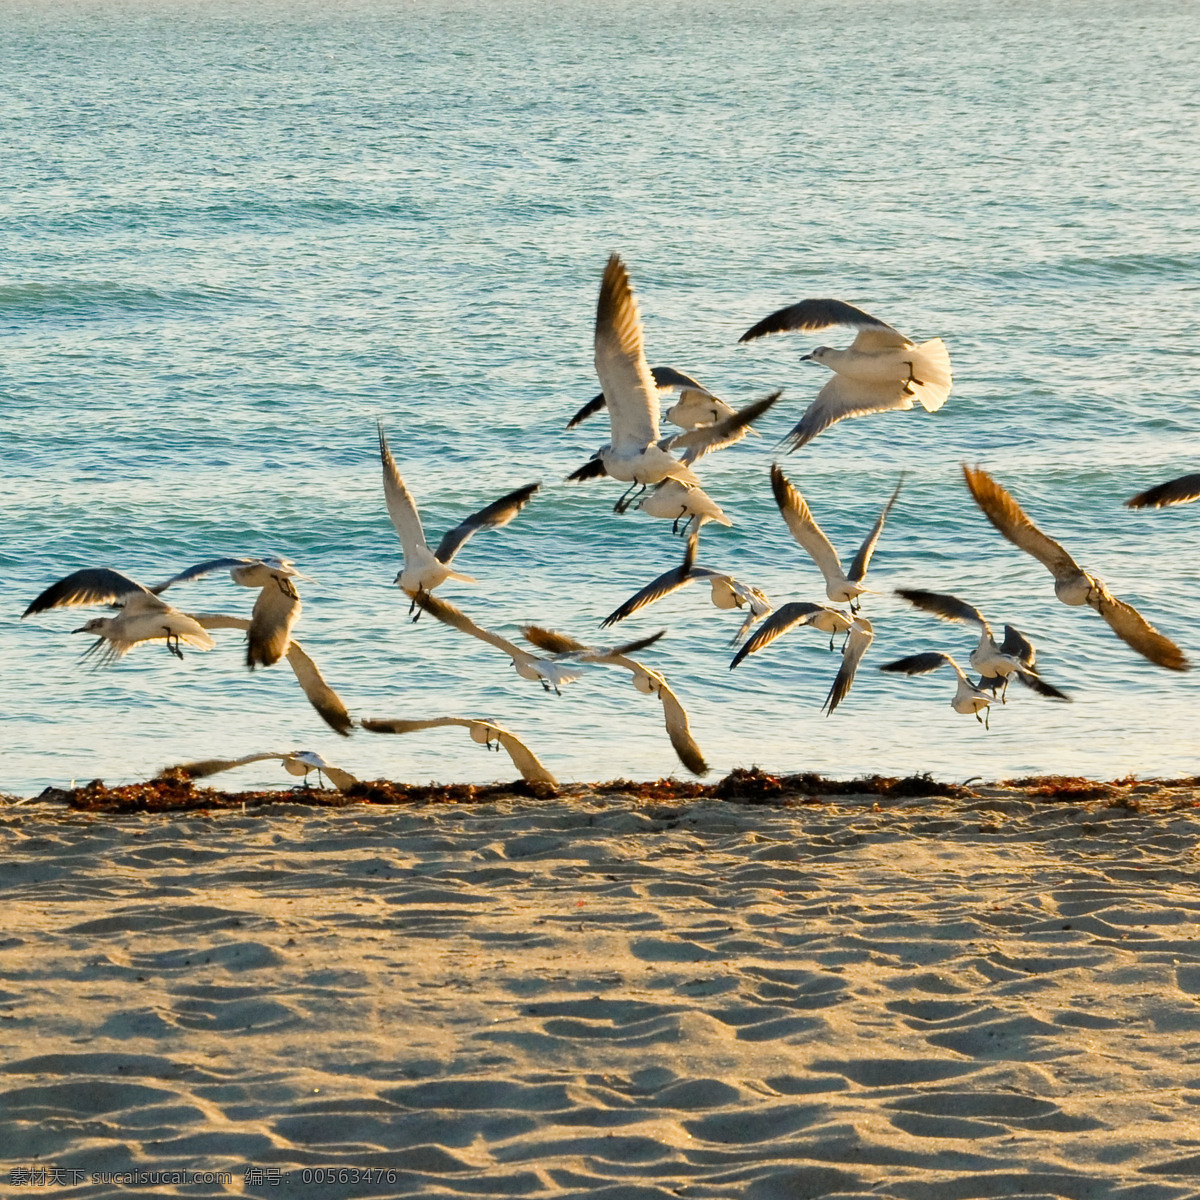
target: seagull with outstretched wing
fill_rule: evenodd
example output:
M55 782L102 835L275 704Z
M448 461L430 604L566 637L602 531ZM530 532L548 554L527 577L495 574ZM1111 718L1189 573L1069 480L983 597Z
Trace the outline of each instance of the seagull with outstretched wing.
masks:
M425 537L417 507L400 474L389 448L381 422L378 429L384 493L388 512L403 549L405 565L393 581L414 600L409 612L417 608L419 597L430 593L448 578L475 583L475 578L456 571L448 564L471 536L482 530L501 527L511 521L540 488L539 481L523 486L493 502L467 518L444 535L435 551L430 549Z
M963 464L962 468L968 488L985 516L1004 537L1043 564L1055 578L1055 593L1058 599L1069 606L1090 606L1101 615L1116 634L1132 648L1155 664L1171 670L1184 671L1190 669L1190 663L1178 646L1148 623L1135 608L1113 596L1103 581L1083 570L1060 544L1042 532L1028 517L1014 498L984 470Z
M839 420L885 411L911 409L916 400L930 413L943 407L951 389L952 375L948 353L940 337L918 344L888 325L845 301L813 298L782 308L759 321L742 335L739 342L748 342L770 334L793 331L813 332L835 326L846 326L859 330L853 342L846 350L819 346L800 360L818 362L835 372L786 438L790 452L797 450Z

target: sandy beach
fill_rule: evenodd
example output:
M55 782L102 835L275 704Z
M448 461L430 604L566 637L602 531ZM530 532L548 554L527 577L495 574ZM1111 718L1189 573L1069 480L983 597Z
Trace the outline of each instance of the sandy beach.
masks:
M6 922L0 942L0 1148L4 1194L152 1195L658 1197L893 1197L911 1200L1022 1196L1182 1200L1200 1195L1200 911L1196 852L1200 818L1193 782L1131 783L972 787L952 796L783 794L766 803L568 786L555 797L476 795L471 802L368 804L327 793L324 807L289 799L169 812L82 812L58 797L0 807Z

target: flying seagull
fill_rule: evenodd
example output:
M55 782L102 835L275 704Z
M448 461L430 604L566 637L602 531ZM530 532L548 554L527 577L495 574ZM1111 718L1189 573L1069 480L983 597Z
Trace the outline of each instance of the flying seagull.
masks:
M501 527L511 521L540 488L539 482L526 485L500 498L467 518L444 535L435 552L431 551L425 538L417 508L397 468L389 449L381 422L378 429L384 493L388 512L403 547L404 566L394 580L413 601L409 611L413 613L420 595L427 594L449 578L467 582L476 582L473 577L455 571L449 565L457 552L473 534L481 530Z
M1200 498L1200 474L1189 474L1147 489L1124 502L1127 507L1136 509L1145 508L1157 508L1190 503Z
M204 778L223 771L259 761L278 760L292 776L304 777L306 786L308 774L314 770L328 778L339 791L345 792L359 781L353 775L329 763L318 752L301 750L292 752L251 754L235 759L210 759L163 768L158 778L181 774L189 778Z
M858 609L858 596L869 591L862 584L886 520L899 495L904 479L902 475L891 497L884 507L870 533L859 548L848 573L843 570L839 556L814 519L803 497L791 483L777 464L771 466L771 482L777 505L793 537L815 562L825 579L827 599L835 603L849 603L853 611Z
M594 343L594 362L610 417L611 441L597 451L592 460L568 477L573 481L606 475L631 485L613 508L617 512L625 512L640 491L669 478L693 488L701 485L688 462L674 457L672 450L692 451L691 462L705 451L737 440L746 426L773 405L774 399L758 401L710 425L701 426L667 438L660 438L660 395L644 354L642 323L626 267L615 253L608 259L598 299Z
M116 616L91 619L73 632L95 633L99 636L83 657L95 655L98 666L112 664L140 642L163 640L172 655L182 659L181 642L200 650L211 650L215 644L209 635L194 619L172 607L147 588L117 571L106 568L84 568L49 586L28 605L21 618L55 608L97 605L116 605L121 609Z
M232 581L241 586L259 589L260 593L255 603L247 632L247 666L251 669L274 664L285 654L290 640L291 629L299 618L302 603L292 578L304 578L289 560L275 557L255 558L233 557L210 560L191 567L151 589L157 595L176 584L189 581L220 570L228 570Z
M786 439L790 452L800 448L830 426L843 419L882 411L911 409L915 399L930 413L940 409L951 392L952 378L949 356L940 337L917 345L886 323L841 300L807 299L774 312L746 331L738 341L746 342L774 333L793 331L813 332L834 326L847 326L859 330L852 344L845 350L819 346L800 360L824 364L836 374L825 385Z
M796 627L810 626L830 636L830 647L832 651L835 634L849 633L853 626L853 616L834 608L814 603L797 601L784 604L774 611L763 623L751 638L745 642L731 661L729 669L734 670L747 656L757 652L785 633Z
M289 640L285 656L297 680L313 708L330 727L343 736L349 736L353 721L341 699L326 682L316 664L298 642ZM252 621L242 617L213 613L193 614L193 619L205 630L235 629L249 632Z
M644 694L656 695L662 705L665 727L672 745L679 759L688 770L697 775L706 774L709 768L698 745L691 734L687 713L663 675L628 657L639 648L635 643L622 653L610 652L604 662L630 670L635 688ZM541 649L565 657L569 655L592 655L598 652L570 637L544 628L530 625L522 627L522 636Z
M359 722L362 728L375 733L402 734L443 726L461 726L467 728L473 741L490 749L505 750L525 781L547 784L557 788L557 781L529 747L515 735L495 722L478 719L454 717L438 717L425 719L363 719Z
M1071 606L1089 605L1102 616L1117 635L1136 651L1156 664L1171 670L1190 670L1190 664L1180 648L1155 629L1131 606L1114 597L1101 580L1080 568L1066 550L1034 525L1011 495L983 469L962 466L967 485L985 516L1004 537L1042 563L1055 576L1055 594L1060 601Z
M1071 697L1041 679L1035 667L1036 657L1033 645L1015 627L1006 624L1003 642L997 643L990 625L980 610L954 596L917 589L899 588L896 593L916 607L948 621L976 625L980 632L979 642L971 653L970 664L981 674L980 687L989 687L994 691L1003 686L1002 701L1011 677L1015 676L1026 686L1045 697L1069 701Z
M938 652L928 652L910 656L882 666L880 671L912 675L929 673L944 666L950 666L958 677L958 684L951 706L956 712L975 716L987 729L988 725L987 711L995 696L976 685L972 684L960 666L952 656ZM982 710L985 714L984 718L979 715Z
M483 628L456 607L425 592L416 597L416 602L439 621L497 648L509 656L518 674L523 678L540 681L545 691L553 690L559 695L561 687L580 678L577 664L609 663L621 655L635 652L657 641L665 631L613 648L598 650L580 647L587 653L554 654L547 658L534 655L499 635Z
M694 581L710 583L712 604L721 609L747 608L748 613L740 629L733 639L735 643L745 635L754 622L772 611L771 601L758 589L742 583L732 576L695 563L699 536L693 533L688 540L684 558L680 565L662 574L623 603L603 620L602 627L607 627L627 618L639 610Z

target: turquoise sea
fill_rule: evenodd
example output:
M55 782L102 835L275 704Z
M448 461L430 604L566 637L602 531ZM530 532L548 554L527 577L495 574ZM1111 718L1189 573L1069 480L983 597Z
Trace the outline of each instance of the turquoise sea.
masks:
M1200 662L1200 506L1137 514L1120 501L1152 483L1198 469L1200 346L1200 31L1192 3L789 2L518 3L513 0L311 3L95 0L0 4L0 224L0 525L0 790L24 795L74 780L132 781L182 760L309 747L363 777L476 782L514 774L456 730L341 740L318 721L283 665L249 675L236 636L179 663L155 644L98 673L80 664L82 610L18 619L34 594L79 566L111 566L150 584L212 555L282 553L309 575L298 636L356 715L488 715L518 731L561 779L650 778L678 771L655 701L632 690L627 674L594 670L558 697L516 677L504 656L426 618L414 625L392 580L402 561L383 503L374 423L380 418L432 536L503 491L540 478L544 490L512 526L472 540L455 564L480 579L438 593L509 637L527 620L599 640L598 619L682 554L667 522L610 512L620 484L563 482L609 435L603 417L567 433L567 417L597 389L590 346L598 279L610 252L626 258L641 302L649 359L690 371L734 404L785 388L762 433L700 464L706 486L736 524L704 531L701 560L784 600L823 598L819 574L785 530L767 485L772 454L828 374L799 358L817 343L847 344L845 329L737 345L738 334L769 311L807 296L842 297L918 338L945 338L956 382L946 407L842 422L782 464L847 558L905 469L908 481L878 548L865 609L878 635L848 701L828 720L819 710L838 663L818 634L799 629L730 673L728 640L738 622L694 586L616 628L618 637L670 630L645 659L671 679L717 776L733 767L990 778L1035 773L1194 775L1200 671L1176 676L1138 658L1092 613L1055 602L1050 574L994 533L964 491L959 463L979 462L1006 484L1040 525ZM951 676L885 677L877 665L923 649L969 654L973 634L914 612L887 593L897 585L954 592L1035 639L1044 676L1076 696L1068 706L1015 689L985 729L950 710ZM253 595L219 576L174 594L186 609L248 612ZM271 764L223 778L231 786L290 781Z

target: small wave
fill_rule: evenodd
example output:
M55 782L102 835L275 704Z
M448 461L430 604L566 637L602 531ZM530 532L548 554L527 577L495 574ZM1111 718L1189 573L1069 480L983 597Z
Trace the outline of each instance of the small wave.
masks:
M144 313L162 314L226 309L231 306L263 303L259 297L215 286L195 285L188 287L156 287L143 284L98 280L62 280L54 282L0 285L0 319L19 320L52 316L87 319L105 318L117 315Z

